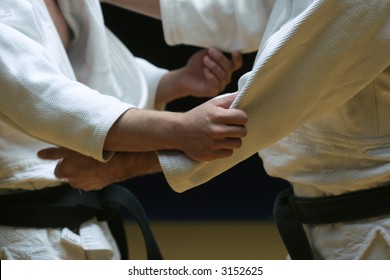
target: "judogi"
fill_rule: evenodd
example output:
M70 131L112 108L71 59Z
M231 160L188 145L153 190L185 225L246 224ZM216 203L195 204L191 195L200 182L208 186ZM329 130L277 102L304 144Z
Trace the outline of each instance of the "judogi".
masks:
M35 154L41 149L53 145L63 146L102 161L108 160L112 154L103 152L103 144L108 131L115 121L127 110L132 107L153 108L157 85L167 70L155 67L143 59L135 58L118 39L105 27L99 0L59 0L58 4L74 36L67 50L65 49L54 25L44 1L5 0L0 3L0 194L54 187L63 183L53 175L56 162L40 160ZM106 223L93 220L81 225L79 237L68 229L29 229L0 226L0 259L82 259L86 258L99 259L119 258L117 249Z
M302 197L321 197L341 194L388 185L390 179L390 1L340 0L276 0L263 36L261 36L268 1L260 0L232 1L227 0L190 1L160 0L165 38L170 45L181 43L202 46L215 46L225 50L258 51L252 70L241 77L238 86L239 94L233 106L248 112L248 136L243 139L243 146L229 158L203 163L196 162L177 152L159 153L165 176L174 190L181 192L202 184L258 152L269 175L285 179L291 183L296 195ZM317 259L390 259L390 220L388 215L358 222L307 226L307 233Z

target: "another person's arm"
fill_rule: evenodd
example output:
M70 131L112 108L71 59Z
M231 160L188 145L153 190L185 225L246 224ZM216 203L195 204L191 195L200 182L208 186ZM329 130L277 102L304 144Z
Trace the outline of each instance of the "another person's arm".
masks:
M121 181L135 177L155 173L161 171L161 167L157 156L155 152L116 152L108 162L101 162L89 157L62 147L53 147L39 151L38 156L43 159L50 160L58 160L57 166L55 172L56 177L67 179L69 183L74 187L86 190L100 189L112 183ZM190 143L186 142L181 139L176 139L177 142L192 147L191 143L195 143L199 148L198 153L201 155L217 154L217 158L231 156L233 149L241 147L241 140L232 139L226 141L231 141L232 149L219 149L217 141L216 151L204 151L201 143L205 140L210 141L211 138L202 139L203 133L196 133L196 129L194 135L186 135L184 139L191 138ZM229 107L234 99L236 94L230 94L213 99L197 107L190 111L202 110L203 106L214 106ZM199 127L199 131L204 130L206 127ZM189 117L188 121L195 119L194 117ZM153 121L145 126L153 125ZM199 156L190 154L194 158ZM216 158L207 158L207 160L212 160ZM190 147L191 152L195 150ZM150 132L147 132L150 138ZM225 111L230 112L232 109ZM235 129L233 124L232 130ZM245 136L244 132L241 137ZM187 150L184 146L183 150Z
M64 148L50 148L37 153L43 159L59 160L55 173L57 177L66 178L72 186L88 190L101 188L111 183L120 181L138 176L157 172L161 170L156 154L152 152L124 153L117 152L109 161L104 163L97 161L92 158ZM176 98L188 95L206 97L210 97L214 96L222 90L230 81L232 73L242 65L241 55L237 52L233 52L231 61L220 52L213 48L198 51L191 57L185 67L167 73L161 80L157 91L156 98L157 102L166 103ZM202 146L197 138L191 137L191 142L195 141L199 147L199 150L203 152ZM229 101L224 106L229 107L234 96L227 97ZM147 77L150 67L145 67L145 74ZM202 135L201 131L197 131L196 137ZM230 151L226 150L224 153L229 156ZM145 60L138 63L147 63ZM181 139L177 137L177 142ZM238 142L237 147L241 144Z
M196 162L182 154L174 152L159 152L159 158L165 175L172 188L180 192L201 184L220 174L259 151L273 144L304 124L348 101L362 89L371 83L373 79L389 66L389 54L390 34L388 28L390 6L381 1L373 1L368 5L365 0L353 1L346 0L338 1L316 0L309 5L303 1L295 1L293 7L286 6L282 1L278 1L274 9L253 70L242 77L239 83L239 94L232 107L243 109L248 115L248 135L243 141L243 146L228 158L205 163ZM246 14L229 13L239 1L226 1L226 7L218 5L225 1L178 1L160 0L165 36L170 42L203 45L207 39L209 44L219 47L229 45L225 42L233 42L238 38L237 34L226 29L225 25L245 20L250 15L261 15L260 6L255 9L248 9ZM251 46L252 39L242 36L241 41L248 39ZM213 37L206 34L219 34ZM263 1L255 1L260 5ZM233 15L240 16L236 20ZM296 17L291 19L293 12ZM187 32L190 27L193 32Z
M49 148L38 152L38 156L43 159L52 160L58 160L55 171L55 175L59 178L64 178L72 187L82 189L88 191L101 189L113 183L117 183L129 179L140 176L156 173L162 170L155 152L128 152L124 153L118 152L107 162L101 162L65 148Z
M202 47L215 47L227 52L238 51L245 53L257 51L274 0L247 0L243 1L231 0L210 0L194 1L188 0L184 1L170 0L110 0L105 2L114 5L158 19L162 19L165 41L171 45L184 44Z

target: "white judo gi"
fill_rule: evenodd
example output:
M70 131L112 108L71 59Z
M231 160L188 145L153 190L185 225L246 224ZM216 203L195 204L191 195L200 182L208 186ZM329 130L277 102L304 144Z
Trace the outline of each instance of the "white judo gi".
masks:
M160 0L165 39L171 44L181 43L202 46L215 46L226 50L259 51L252 70L239 80L239 94L233 106L244 110L248 115L248 136L243 139L243 146L229 158L205 163L195 162L179 152L160 152L159 157L166 177L173 189L182 192L205 182L258 152L268 174L288 180L292 184L296 195L304 197L317 197L340 194L387 185L390 180L390 0L277 0L270 16L264 35L260 36L265 16L265 8L269 1L261 0L206 0L202 1L180 0ZM390 259L390 216L356 222L316 226L312 225L306 229L317 259Z
M0 195L22 190L36 190L57 185L61 183L54 175L55 161L39 160L36 152L53 144L66 147L103 161L111 155L103 153L103 144L108 131L115 121L130 107L153 108L157 85L167 70L158 68L141 59L133 57L123 44L104 26L103 17L99 1L95 0L58 0L62 12L75 37L66 51L43 0L1 0L0 5ZM93 220L82 225L79 237L66 229L26 229L0 226L0 259L81 259L85 258L100 259L119 258L117 249L106 224Z

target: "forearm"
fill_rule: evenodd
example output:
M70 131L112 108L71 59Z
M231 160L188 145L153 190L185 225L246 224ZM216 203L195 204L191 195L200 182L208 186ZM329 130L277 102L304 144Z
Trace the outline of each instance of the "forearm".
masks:
M118 151L131 152L150 151L161 150L180 149L177 138L175 139L179 134L181 130L181 118L177 116L181 113L155 111L151 110L130 109L123 114L113 125L109 131L105 140L104 150L109 151Z
M114 5L136 12L149 16L156 19L161 19L160 5L159 0L107 0L105 1L100 1L103 2L108 3Z
M141 176L156 173L161 172L161 167L157 156L155 152L144 152L146 153L142 153L124 154L123 156L126 161L126 163L128 167L128 174L130 174L132 178L133 177Z
M38 152L38 156L43 159L50 160L60 160L55 169L55 175L59 178L66 178L73 187L83 189L87 191L100 189L113 183L124 181L132 178L160 172L161 168L155 152L123 153L117 153L107 162L100 162L90 157L85 156L71 150L63 148L48 148Z
M101 179L105 178L113 182L117 182L127 180L132 178L156 173L161 172L161 167L157 156L155 152L141 152L139 153L116 153L112 159L108 162L104 163L97 163L96 161L92 163L88 163L87 166L92 166L91 170L97 174L101 174ZM88 177L90 174L86 173L84 177ZM86 168L82 170L88 171L88 169ZM97 164L97 168L93 166Z
M241 138L246 136L246 131L245 124L247 120L246 114L242 110L229 109L236 95L228 95L221 98L210 100L184 113L174 112L131 109L125 112L114 124L109 131L103 148L107 151L131 151L135 152L163 150L180 150L195 160L202 161L207 161L231 155L234 149L240 148L241 142Z

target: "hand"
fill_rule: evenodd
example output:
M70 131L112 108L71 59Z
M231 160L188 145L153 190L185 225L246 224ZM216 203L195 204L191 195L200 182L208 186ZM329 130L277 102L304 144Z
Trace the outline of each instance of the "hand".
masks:
M208 101L183 114L182 124L178 130L179 149L186 153L191 158L198 161L208 161L232 155L234 149L240 148L242 144L241 138L246 136L247 132L245 125L247 121L247 116L244 111L237 109L228 109L234 100L236 94L227 94Z
M189 59L185 67L171 71L162 77L157 90L155 103L156 109L176 99L190 95L196 97L214 97L224 89L228 83L230 83L233 72L240 68L242 65L242 55L238 52L233 52L231 60L226 57L222 52L214 48L199 50Z
M204 49L197 52L189 59L185 67L181 69L182 73L180 79L183 90L188 94L197 97L214 97L223 90L230 83L233 72L242 67L242 55L238 52L233 52L231 55L232 57L230 61L222 52L215 48L211 48L207 49Z
M54 172L57 177L63 179L67 179L69 184L73 187L82 189L86 191L101 189L113 183L139 176L154 173L161 171L158 159L154 152L126 153L117 153L107 162L101 162L89 157L68 149L60 147L58 148L53 147L39 151L38 155L41 159L52 160L59 160Z

